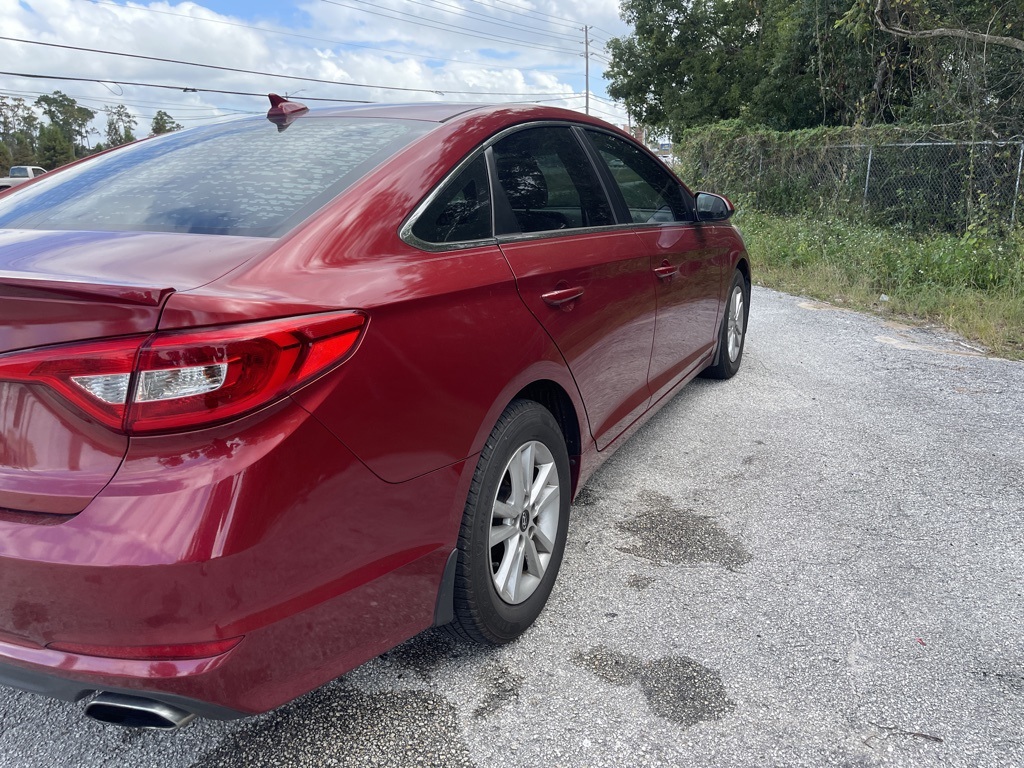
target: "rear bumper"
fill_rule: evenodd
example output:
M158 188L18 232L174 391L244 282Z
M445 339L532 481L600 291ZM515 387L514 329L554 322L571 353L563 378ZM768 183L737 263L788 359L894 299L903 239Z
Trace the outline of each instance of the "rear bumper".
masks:
M460 510L452 508L464 475L462 462L399 485L381 482L308 412L288 401L239 424L180 436L134 439L124 463L109 485L81 513L53 526L0 520L0 684L73 701L99 689L147 696L208 717L228 718L270 710L334 678L430 626L442 572L456 535ZM123 659L54 650L50 644L126 647L207 643L242 636L234 648L211 658L181 660Z
M0 656L8 661L0 661L0 685L48 697L74 702L91 695L98 690L94 683L63 677L53 673L52 669L62 669L61 664L74 663L67 655L52 651L44 651L32 654L39 663L33 663L22 660L23 666L11 662L10 659L23 659L25 649L8 644L0 643ZM163 692L147 692L148 696L207 718L225 720L235 719L246 716L251 713L238 711L203 701ZM138 689L118 688L107 683L101 690L138 695ZM144 678L146 670L142 668L135 670L137 678Z

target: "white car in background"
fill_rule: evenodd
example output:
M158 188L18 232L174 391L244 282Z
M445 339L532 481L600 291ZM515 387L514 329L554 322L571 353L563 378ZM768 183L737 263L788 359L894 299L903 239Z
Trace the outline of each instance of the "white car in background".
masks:
M8 175L6 178L0 178L0 191L2 191L47 173L45 169L35 166L12 166Z

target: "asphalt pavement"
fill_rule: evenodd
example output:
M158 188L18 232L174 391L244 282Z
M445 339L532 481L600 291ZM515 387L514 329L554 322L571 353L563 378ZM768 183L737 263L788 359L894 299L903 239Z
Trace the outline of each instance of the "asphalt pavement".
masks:
M755 288L743 368L730 382L693 381L601 468L574 505L567 554L552 598L536 626L516 643L491 651L468 647L433 629L325 687L270 714L235 722L198 721L175 733L131 731L83 720L82 707L0 688L0 766L266 767L309 766L1021 766L1024 761L1024 364L985 357L942 330L915 328L770 291Z

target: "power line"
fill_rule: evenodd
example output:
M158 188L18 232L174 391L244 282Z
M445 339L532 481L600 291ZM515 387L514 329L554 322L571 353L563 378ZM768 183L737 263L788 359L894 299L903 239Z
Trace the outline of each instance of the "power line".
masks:
M16 38L4 36L0 36L0 40L4 40L26 44L107 55L182 65L231 72L314 83L406 92L464 95L510 96L552 95L548 92L530 93L502 92L458 91L449 90L445 91L433 89L364 84L266 72L150 56L112 51Z
M432 0L428 3L417 0L405 0L407 2L419 5L435 10L455 15L469 15L480 19L485 23L518 30L533 30L533 34L560 40L569 40L576 43L578 38L564 33L550 33L539 27L535 27L523 24L508 23L491 19L486 15L463 9L459 6L437 0ZM463 13L435 8L434 5L458 9ZM405 13L400 11L393 11L397 13ZM450 22L438 22L448 24Z
M267 94L263 92L247 92L218 89L198 88L187 86L176 86L130 81L115 80L85 77L45 75L4 71L0 71L0 75L32 79L99 83L163 89L189 93L212 93L226 95L251 96L266 98ZM311 101L337 103L374 104L378 102L364 100L342 99L304 96L302 101Z
M578 56L578 52L574 50L544 45L527 43L516 39L492 35L475 34L470 28L449 24L431 24L423 21L414 16L398 11L394 12L407 16L411 16L419 26L460 34L466 36L486 40L513 43L517 46L549 51L566 53ZM322 0L322 2L394 20L403 21L409 20L400 17L351 5L335 0Z
M135 108L131 115L142 121L152 120L156 117L155 113L143 113L147 111L152 112L154 108L158 111L173 111L176 115L172 119L179 121L201 121L218 120L230 116L253 115L264 114L260 111L246 110L239 110L231 108L217 107L192 108L164 103L143 103L119 101L122 106ZM65 94L79 103L96 107L96 117L110 105L107 101L75 94ZM48 92L43 92L8 90L0 90L0 95L49 95ZM191 111L200 110L207 112L219 112L219 114L189 115L181 115L182 109Z
M208 93L224 95L247 96L266 98L267 94L263 92L252 92L180 86L133 81L126 81L74 76L65 76L5 71L0 71L0 76L6 76L39 80L85 82L161 89L187 93ZM301 96L301 101L308 102L369 104L382 103L373 101L306 96ZM585 94L570 93L572 94L544 94L555 98L524 101L512 101L500 103L542 103L568 100L574 98L583 98ZM247 112L243 114L262 114L259 112Z
M591 105L590 108L591 112L595 112L599 114L612 119L617 120L621 119L621 115L613 114L603 110L601 110Z
M246 24L219 19L212 19L165 11L146 6L132 5L121 5L110 0L82 0L94 5L105 5L124 10L139 11L187 19L200 22L218 24L310 41L363 49L403 56L418 58L433 61L442 61L492 69L526 72L541 72L550 73L551 69L536 69L507 66L476 61L461 60L378 47L353 42L336 40L297 33L279 29Z
M539 99L531 101L515 102L512 103L521 103L525 104L532 103L540 104L567 101L574 99L582 99L586 97L586 93L579 93L557 99ZM621 119L621 115L618 115L596 108L592 104L590 110L606 116L613 119L617 120ZM614 107L615 105L603 99L600 100ZM591 94L591 99L599 98ZM577 109L571 107L566 108Z
M532 14L571 23L578 28L584 26L580 22L560 16L556 16L532 9L525 9L505 0L493 0L493 2L503 5L509 6L525 14ZM475 2L482 5L487 5L479 0L471 0L471 2Z
M172 104L161 101L156 102L139 99L122 101L123 94L111 94L112 98L125 105L143 108L153 108L172 109L179 114L183 111L190 112L213 112L247 114L261 114L261 112L217 105L205 106L190 106L186 104ZM574 93L550 99L536 99L508 103L550 103L586 97L585 93ZM0 94L14 96L30 96L47 95L51 92L11 89L0 89ZM108 99L92 96L69 93L67 95L81 102L106 103ZM612 107L619 106L616 102L592 92L590 98ZM111 81L87 78L77 78L85 81L103 84ZM181 91L190 91L194 89L173 86L158 86ZM48 76L18 74L15 76L48 78ZM265 94L249 94L238 92L229 92L233 94L265 96ZM135 83L140 86L147 87L151 84ZM330 102L339 101L334 99L323 99ZM213 115L209 117L216 118L224 115ZM317 100L312 97L306 100ZM58 77L48 79L63 79ZM371 102L355 102L359 103L373 103Z
M499 41L514 44L524 48L533 48L577 55L577 51L566 48L558 48L554 46L531 43L524 43L523 41L497 35L477 35L470 28L442 22L437 24L428 24L414 14L396 10L395 13L411 17L419 27L425 27L443 32L454 32L459 35L476 38L480 40ZM385 18L389 18L394 22L409 22L409 18L404 18L379 11L338 2L337 0L322 0L323 2L367 13ZM356 3L362 0L355 0Z
M480 0L471 0L469 1L481 6L501 13L505 13L522 16L535 21L542 21L548 24L569 28L575 30L579 30L583 25L573 21L550 21L546 19L540 19L534 16L530 15L530 10L518 7L511 3L504 3L516 10L509 10L498 8L492 5L485 3ZM551 17L552 20L560 17Z
M30 79L97 83L162 89L190 93L210 93L224 95L249 96L265 98L266 93L176 86L133 81L105 80L84 77L47 75L6 71L0 71L0 76L6 76ZM578 98L584 98L587 94L580 93L564 94L558 98L538 99L527 101L513 101L504 103L540 104L567 101ZM337 99L307 96L302 97L302 101L313 102L371 104L380 102L345 99ZM181 121L204 120L215 120L227 115L210 115L208 116L180 116L174 119ZM261 114L261 112L236 110L227 108L213 107L232 111L237 114ZM593 111L614 119L619 119L619 116L591 107ZM174 105L164 104L168 109L176 110L186 108ZM96 99L82 97L82 101L100 101ZM597 98L602 101L606 100L591 94L591 98ZM153 119L139 114L140 119ZM25 91L23 93L46 93ZM7 91L12 94L19 91Z
M260 114L251 110L242 110L214 105L201 107L139 100L127 101L122 101L121 96L111 95L123 105L144 108L174 109L175 112L187 111L192 112L200 111L205 112L211 112L216 111L243 114ZM11 89L0 89L0 94L15 96L28 96L49 95L49 92ZM69 93L68 96L82 102L105 103L109 100L90 96ZM218 117L222 115L213 115L210 117Z

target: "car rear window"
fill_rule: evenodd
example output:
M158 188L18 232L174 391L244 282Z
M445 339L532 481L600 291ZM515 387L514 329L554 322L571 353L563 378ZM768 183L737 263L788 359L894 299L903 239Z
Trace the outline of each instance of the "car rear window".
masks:
M373 168L434 126L418 121L324 117L309 117L296 120L283 130L265 119L248 119L157 137L93 159L48 177L0 201L0 228L59 230L150 231L276 237L287 232Z

